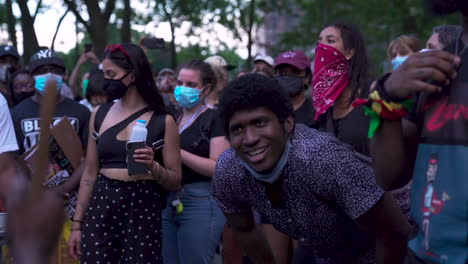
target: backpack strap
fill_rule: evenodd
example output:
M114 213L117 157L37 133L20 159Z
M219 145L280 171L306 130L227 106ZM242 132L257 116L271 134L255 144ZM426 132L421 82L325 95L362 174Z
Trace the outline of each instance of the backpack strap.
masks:
M99 137L99 133L98 133L103 122L107 114L114 103L115 102L110 102L100 106L95 115L94 124L94 130L92 136L95 141L98 141Z

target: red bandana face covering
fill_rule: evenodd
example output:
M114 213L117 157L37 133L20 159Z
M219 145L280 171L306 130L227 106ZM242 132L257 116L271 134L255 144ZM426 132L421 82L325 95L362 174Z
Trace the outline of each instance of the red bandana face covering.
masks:
M335 101L349 83L348 71L349 63L342 53L336 49L330 46L322 44L319 44L316 49L315 54L315 58L312 95L313 103L316 113L314 120L317 120L321 114L325 113L327 109L333 105Z

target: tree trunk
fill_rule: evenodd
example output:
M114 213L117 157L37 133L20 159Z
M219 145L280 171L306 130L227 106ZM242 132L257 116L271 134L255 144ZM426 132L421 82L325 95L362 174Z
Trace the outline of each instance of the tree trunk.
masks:
M248 33L248 44L247 49L248 47L248 52L247 65L251 65L252 57L253 35L252 37L253 28L255 20L255 0L251 0L250 4L249 13L249 18Z
M91 26L91 31L88 32L92 41L93 45L93 50L99 58L103 56L105 47L108 44L107 23L98 23L94 25L92 23Z
M15 29L16 23L16 19L13 13L12 6L12 0L6 0L6 11L8 31L9 38L12 42L13 46L17 47L16 28Z
M124 2L123 22L121 30L121 42L126 43L130 43L131 41L131 28L130 24L131 18L131 11L130 0L123 0Z
M29 11L27 4L27 0L17 0L21 12L21 16L20 18L23 36L23 42L24 48L23 57L25 62L28 62L31 56L38 51L39 46L38 43L34 27L34 20Z
M177 67L177 56L175 44L175 30L174 25L171 18L169 20L171 32L171 48L170 46L171 54L171 65L172 69L176 69Z

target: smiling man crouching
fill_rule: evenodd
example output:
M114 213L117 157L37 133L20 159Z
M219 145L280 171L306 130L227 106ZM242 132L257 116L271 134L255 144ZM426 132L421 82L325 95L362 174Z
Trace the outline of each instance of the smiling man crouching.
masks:
M274 263L273 253L260 229L255 226L252 209L268 218L276 229L298 240L300 245L293 263L313 263L320 259L326 263L402 263L407 251L407 235L410 229L407 219L402 213L393 196L383 190L377 185L369 160L355 152L347 145L340 142L331 135L294 123L292 106L286 93L275 80L256 74L248 74L233 81L225 88L220 99L219 108L225 119L225 130L232 147L219 156L212 186L212 191L245 252L254 263Z

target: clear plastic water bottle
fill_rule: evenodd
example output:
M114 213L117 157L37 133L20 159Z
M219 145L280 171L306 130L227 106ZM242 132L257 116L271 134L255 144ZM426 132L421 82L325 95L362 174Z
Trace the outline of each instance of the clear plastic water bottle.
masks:
M146 121L144 120L139 120L135 123L137 124L133 127L130 139L132 141L146 141L147 135Z

